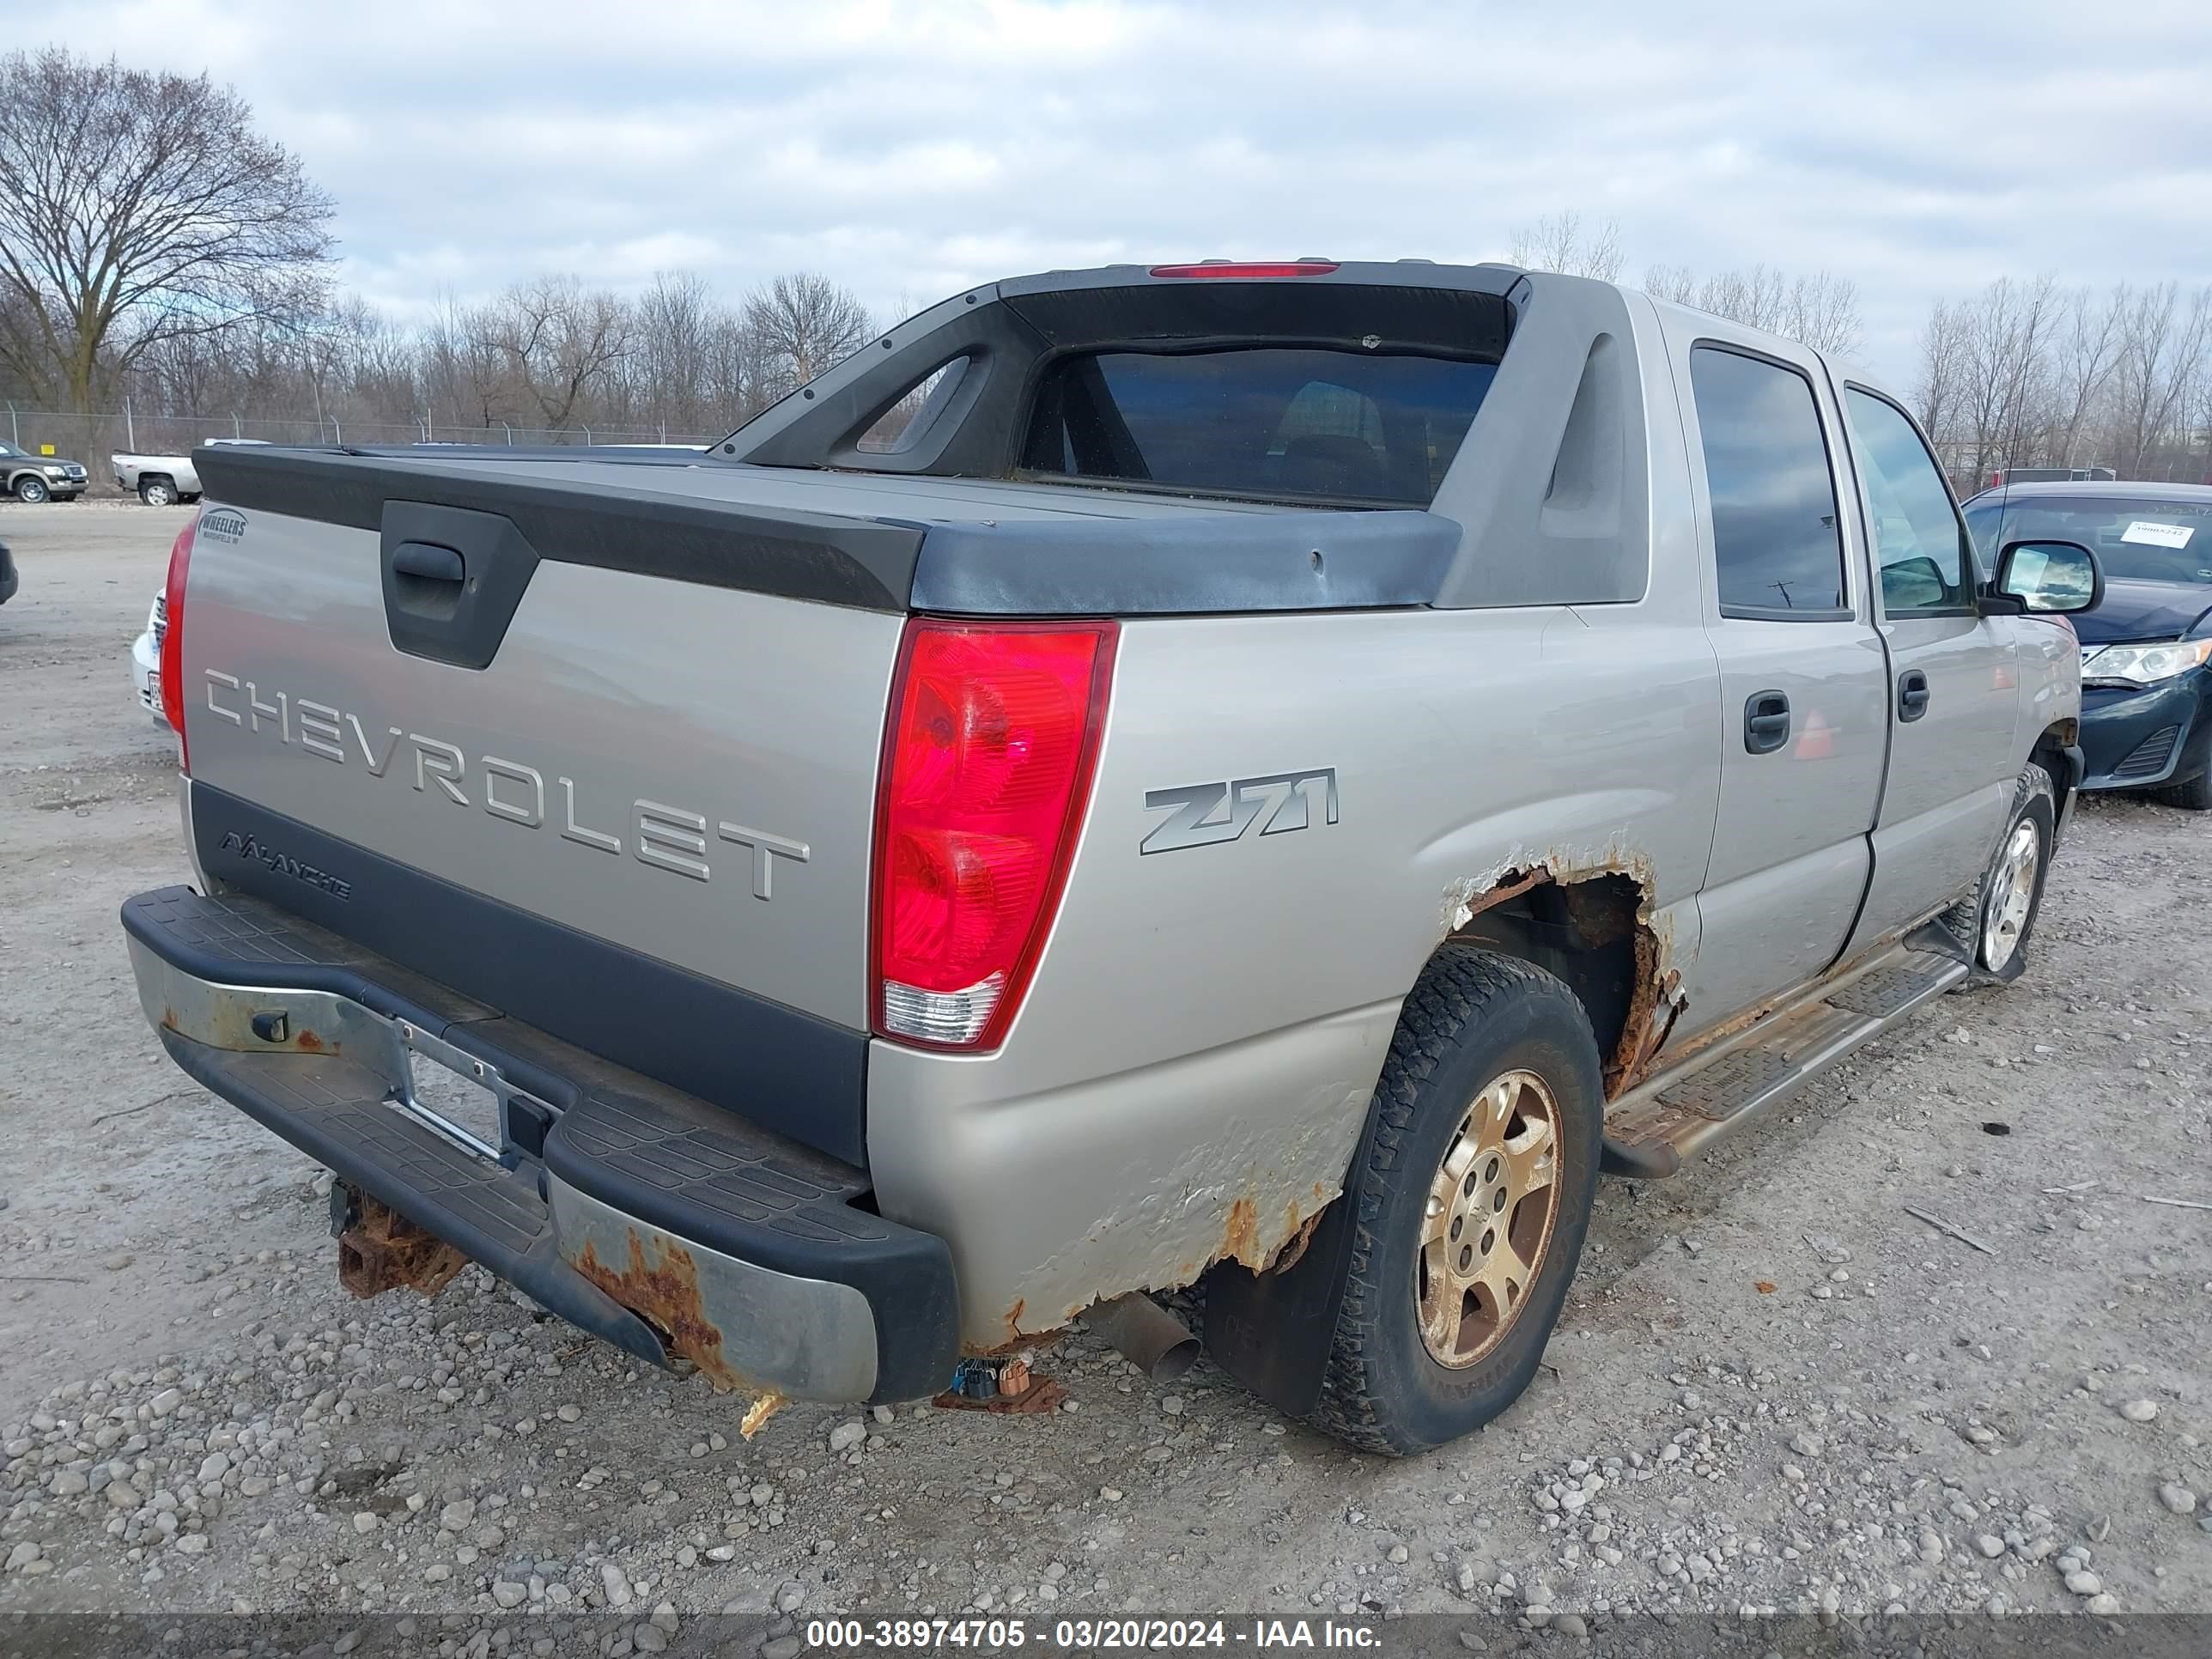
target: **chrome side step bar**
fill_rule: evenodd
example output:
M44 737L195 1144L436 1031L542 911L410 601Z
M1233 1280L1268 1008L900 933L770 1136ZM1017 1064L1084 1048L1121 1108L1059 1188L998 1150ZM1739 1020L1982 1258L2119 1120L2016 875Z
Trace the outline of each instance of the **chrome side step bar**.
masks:
M1819 986L1744 1030L1624 1095L1609 1107L1606 1125L1610 1164L1621 1172L1662 1173L1671 1162L1692 1155L1788 1098L1819 1073L1967 977L1971 969L1960 960L1906 942L1836 980Z

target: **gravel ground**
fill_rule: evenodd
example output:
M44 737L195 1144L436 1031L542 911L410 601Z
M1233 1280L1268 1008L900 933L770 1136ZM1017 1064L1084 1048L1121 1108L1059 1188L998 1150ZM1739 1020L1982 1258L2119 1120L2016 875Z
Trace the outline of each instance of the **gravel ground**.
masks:
M169 743L130 696L127 658L181 514L119 502L0 509L24 582L0 620L0 1608L156 1613L302 1610L340 1617L607 1610L599 1650L655 1650L687 1622L727 1609L758 1615L772 1659L796 1651L793 1622L816 1613L1224 1612L1451 1613L1510 1647L1525 1628L1570 1638L1638 1616L1739 1619L1746 1608L1854 1622L1884 1613L2212 1612L2212 1415L2204 1349L2212 1312L2212 1212L2150 1205L2144 1194L2212 1200L2206 1085L2212 1066L2212 823L2133 801L2089 804L2056 867L2029 975L2015 987L1947 998L1670 1182L1604 1184L1583 1276L1536 1385L1485 1434L1401 1463L1354 1455L1255 1405L1206 1366L1166 1394L1081 1337L1041 1357L1072 1400L1051 1419L788 1407L748 1444L736 1432L743 1402L628 1364L471 1269L440 1298L349 1299L336 1284L319 1171L169 1066L137 1011L114 911L132 890L181 878ZM1985 1251L1905 1215L1907 1204L1948 1220Z

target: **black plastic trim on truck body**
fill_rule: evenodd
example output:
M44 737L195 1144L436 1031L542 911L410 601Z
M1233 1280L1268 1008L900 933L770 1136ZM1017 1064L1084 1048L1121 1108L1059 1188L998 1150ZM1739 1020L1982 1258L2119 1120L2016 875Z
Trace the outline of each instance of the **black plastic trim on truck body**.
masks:
M1342 264L1332 271L1287 279L1158 278L1139 265L1018 277L955 296L908 319L757 415L714 449L716 454L760 465L847 466L877 472L1005 478L1015 471L1036 383L1055 358L1091 349L1191 352L1235 345L1298 344L1498 360L1516 325L1511 292L1522 273L1501 266L1453 267L1406 262ZM917 441L892 452L861 453L859 436L939 367L965 357L960 387Z
M190 793L193 844L210 878L285 909L410 969L611 1062L656 1079L857 1167L866 1167L866 1079L869 1036L484 896L284 817L203 782ZM382 1009L356 976L325 966L306 988L329 990ZM285 872L305 866L319 873L316 881Z
M1220 515L1200 526L1176 518L1079 520L1060 523L953 524L930 527L916 566L910 601L916 611L953 615L1082 616L1237 613L1421 606L1429 602L1460 544L1460 526L1425 512L1390 511Z
M706 499L684 500L669 483L670 462L658 454L636 462L620 452L549 452L562 459L639 467L636 487L616 493L561 481L552 463L533 455L526 464L546 467L545 477L520 478L504 467L512 453L501 448L401 457L335 450L223 446L195 452L209 499L240 509L265 511L381 533L387 502L464 509L506 518L538 558L871 610L902 611L922 534L914 526L794 510L763 514ZM454 462L483 462L488 471L473 474ZM675 476L704 460L692 456Z
M636 495L559 478L518 480L507 472L475 477L454 468L452 452L434 459L224 447L213 453L252 459L222 484L223 504L377 532L383 550L387 624L396 648L472 668L489 663L514 610L483 606L474 634L434 617L411 618L397 599L392 561L406 541L444 544L477 535L501 558L493 570L520 574L540 561L615 568L681 581L878 610L989 617L1194 615L1389 608L1429 604L1462 536L1453 521L1416 510L1299 507L1228 513L1209 501L1148 516L1099 514L920 521L785 509L755 513L704 496L672 506L667 483L647 471ZM504 449L483 452L488 465L507 461ZM506 534L461 527L503 523ZM604 463L606 456L577 450L579 460ZM1006 488L996 480L975 482L978 491Z

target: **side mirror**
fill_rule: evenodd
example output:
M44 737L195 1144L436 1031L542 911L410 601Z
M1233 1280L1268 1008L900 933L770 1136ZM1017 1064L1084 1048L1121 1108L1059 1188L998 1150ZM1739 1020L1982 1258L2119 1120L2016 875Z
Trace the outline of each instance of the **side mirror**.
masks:
M2066 541L2023 540L2005 544L1997 561L1995 577L1979 603L1985 615L2064 615L2089 611L2102 601L2105 579L2094 555L2084 546Z

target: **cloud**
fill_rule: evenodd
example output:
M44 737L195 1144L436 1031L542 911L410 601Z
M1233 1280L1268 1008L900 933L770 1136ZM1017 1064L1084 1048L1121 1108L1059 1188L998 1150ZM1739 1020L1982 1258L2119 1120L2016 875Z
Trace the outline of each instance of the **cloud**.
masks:
M382 304L412 313L554 269L629 288L679 266L735 290L795 264L825 270L882 311L1017 270L1217 253L1500 258L1518 227L1561 208L1620 220L1633 276L1650 264L1833 270L1860 283L1875 365L1901 375L1927 303L2005 274L2050 270L2073 282L2203 280L2212 265L2212 10L2149 0L2124 7L1883 0L1819 9L1707 1L1528 8L1394 3L1346 9L1229 0L1184 5L981 0L611 7L574 0L493 5L422 0L307 10L291 0L62 3L36 14L54 39L233 82L338 200L346 279Z

